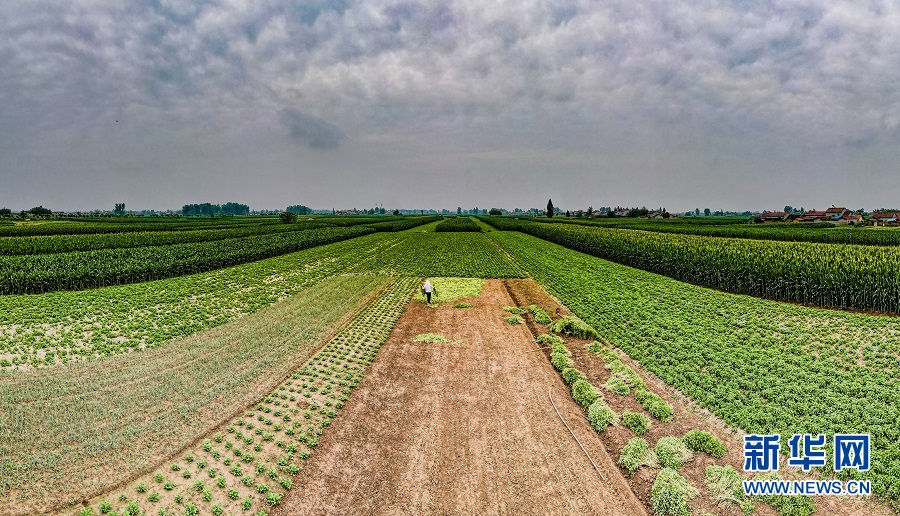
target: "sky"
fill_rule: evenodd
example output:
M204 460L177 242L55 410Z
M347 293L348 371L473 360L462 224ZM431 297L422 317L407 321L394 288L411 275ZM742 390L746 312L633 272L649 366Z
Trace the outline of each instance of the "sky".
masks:
M786 206L822 209L832 205L871 209L900 206L900 12L897 2L824 0L712 0L508 1L454 0L419 2L387 0L12 0L0 2L0 205L18 210L40 205L56 210L111 209L119 201L129 209L178 209L185 203L235 201L260 209L280 209L297 203L316 208L525 208L545 206L548 198L563 209L609 206L665 207L669 210L779 210Z

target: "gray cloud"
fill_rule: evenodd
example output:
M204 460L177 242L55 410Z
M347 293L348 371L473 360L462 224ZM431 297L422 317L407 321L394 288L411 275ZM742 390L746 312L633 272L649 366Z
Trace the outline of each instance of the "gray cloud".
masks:
M847 152L877 166L854 171L873 180L886 173L890 149L900 135L900 8L890 3L822 0L736 1L725 0L612 2L528 0L515 2L371 0L228 0L50 1L0 2L0 121L0 180L7 184L26 174L51 174L66 170L72 154L91 145L84 168L101 177L108 163L126 162L136 176L155 169L142 153L111 145L119 137L165 147L171 141L187 142L182 156L206 156L210 170L230 165L216 160L221 148L267 149L269 155L287 155L301 148L330 151L321 172L350 163L370 163L375 155L434 152L445 175L482 166L485 174L497 169L501 155L520 165L515 155L580 156L581 181L588 182L598 163L618 163L625 171L650 166L678 176L682 170L666 163L641 161L648 147L658 152L693 149L679 161L695 191L718 180L739 187L746 162L764 168L763 175L790 168L817 177L842 174L824 156ZM28 182L0 194L0 204L40 198ZM769 165L761 156L780 156L781 162ZM572 197L586 196L588 188L573 188ZM724 147L734 155L722 161ZM651 193L664 198L671 189ZM52 143L57 151L42 153Z
M318 117L291 109L287 109L280 112L280 119L289 128L292 138L307 145L312 148L321 149L333 148L339 146L345 137L338 127Z

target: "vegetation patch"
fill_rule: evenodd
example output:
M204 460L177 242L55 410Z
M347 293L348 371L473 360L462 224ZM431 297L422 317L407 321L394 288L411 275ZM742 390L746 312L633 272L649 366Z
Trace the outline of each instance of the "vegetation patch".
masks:
M521 316L515 315L512 316L504 317L504 320L508 323L512 325L515 325L524 324L524 320Z
M599 433L604 431L607 427L616 425L619 419L618 414L601 399L598 398L588 407L587 418L594 430Z
M416 342L429 343L444 343L451 342L450 340L439 334L429 333L425 333L416 335L413 340Z
M518 315L522 315L526 313L526 311L525 310L515 306L505 306L504 305L503 310L510 313Z
M724 456L726 452L726 448L723 442L708 432L694 429L686 433L683 439L686 446L694 452L704 452L716 458L720 458Z
M649 417L644 414L627 411L622 412L621 419L623 426L631 430L635 435L640 436L645 434L650 429L651 425Z
M717 505L725 508L736 505L745 516L752 513L755 505L753 500L745 495L742 483L744 479L732 466L708 465L705 470L704 481L711 495L715 498Z
M582 379L578 379L572 385L572 396L575 402L584 408L587 408L599 398L596 388L586 380Z
M469 303L464 302L460 302L453 305L453 308L461 309L470 308L473 306Z
M700 492L690 484L688 480L679 474L675 469L664 468L658 473L651 490L651 503L654 510L658 515L683 516L691 516L691 511L687 503Z
M809 496L768 495L767 495L757 497L758 500L768 504L783 516L808 516L815 512L815 503L813 498ZM772 472L758 475L753 477L754 480L781 480L779 473Z
M448 218L440 222L435 228L435 232L481 232L481 228L475 221L468 217L455 217L453 218Z
M662 437L657 443L654 450L660 463L663 467L670 468L677 470L684 464L692 460L694 455L692 451L684 444L683 440L677 437Z
M590 339L599 337L596 331L576 316L565 316L554 322L550 326L551 330L557 333L561 333L583 339Z
M547 325L551 324L553 321L547 312L542 309L536 305L529 305L528 308L529 312L531 312L535 320L538 324Z
M434 288L434 292L432 296L432 304L455 302L463 298L478 297L483 289L484 279L480 278L444 277L433 277L428 279L432 284ZM424 303L426 299L420 288L417 293L415 299Z
M655 467L659 467L659 462L654 451L650 447L646 440L640 437L636 437L629 440L623 448L620 454L617 464L622 467L629 473L633 473L642 466Z

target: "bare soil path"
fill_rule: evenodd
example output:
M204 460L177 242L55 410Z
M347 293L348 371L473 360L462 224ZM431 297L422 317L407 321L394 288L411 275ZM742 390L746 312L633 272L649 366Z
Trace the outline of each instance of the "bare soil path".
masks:
M276 514L567 514L637 515L647 514L581 412L568 395L568 390L541 352L528 352L536 347L531 334L524 325L512 326L503 321L502 306L514 304L501 281L488 280L480 296L469 300L473 307L457 310L448 303L432 309L417 301L410 304L360 385L286 497ZM602 480L555 413L547 398L550 388L559 409L607 479ZM416 343L413 338L422 333L439 333L454 343Z

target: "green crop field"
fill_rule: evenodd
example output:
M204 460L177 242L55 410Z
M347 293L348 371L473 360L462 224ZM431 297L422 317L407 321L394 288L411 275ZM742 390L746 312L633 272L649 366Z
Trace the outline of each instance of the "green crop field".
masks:
M878 493L892 499L900 498L900 381L896 368L900 342L900 319L811 308L719 292L617 264L516 232L496 232L489 234L554 295L611 341L656 375L732 425L751 433L780 433L785 440L794 433L872 433L874 466L869 474Z
M878 496L900 501L900 379L895 368L900 351L900 318L782 303L776 299L895 312L900 308L900 258L896 247L756 238L727 232L754 231L737 225L681 222L633 228L627 223L541 223L505 218L442 218L434 217L303 217L289 225L272 218L76 220L2 227L0 239L0 499L0 514L55 512L85 498L84 514L229 511L258 513L279 504L388 335L424 278L480 278L533 278L588 324L582 334L599 336L732 427L746 432L769 433L871 433L873 441L872 470L858 476L872 480ZM627 424L651 434L671 420L672 407L634 382L635 373L619 362L620 375L603 386L619 395L633 388L642 406L667 407L666 414L628 413ZM598 395L558 341L550 357L581 402ZM608 405L591 403L590 424L600 433L620 418ZM498 306L498 313L523 321L540 312L546 324L551 315L537 307ZM603 359L613 364L619 359L606 344ZM470 311L444 304L461 317Z
M900 312L900 249L895 247L772 241L711 237L560 224L541 224L523 220L493 217L485 219L500 229L521 231L588 254L693 283L727 291L792 302L809 303L819 306L860 309L895 313Z

